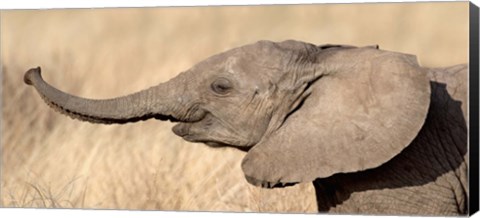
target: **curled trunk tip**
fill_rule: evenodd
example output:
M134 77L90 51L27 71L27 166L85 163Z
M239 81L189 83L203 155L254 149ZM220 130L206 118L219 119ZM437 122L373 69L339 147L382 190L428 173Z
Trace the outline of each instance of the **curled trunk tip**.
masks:
M27 71L24 76L24 82L29 85L33 85L32 78L33 80L33 77L37 76L41 77L41 68L39 67L35 67L37 68L32 68Z

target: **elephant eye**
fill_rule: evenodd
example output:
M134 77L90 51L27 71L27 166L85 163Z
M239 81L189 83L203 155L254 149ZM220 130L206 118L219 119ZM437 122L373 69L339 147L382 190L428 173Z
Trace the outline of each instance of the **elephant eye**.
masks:
M216 80L211 84L211 88L215 93L223 95L228 94L231 89L232 89L232 85L230 81L225 78L220 78Z

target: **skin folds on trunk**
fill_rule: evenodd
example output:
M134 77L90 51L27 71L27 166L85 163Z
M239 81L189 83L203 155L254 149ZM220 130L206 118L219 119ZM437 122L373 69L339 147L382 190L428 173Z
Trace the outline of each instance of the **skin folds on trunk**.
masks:
M133 122L153 118L164 120L169 119L173 121L178 119L171 114L172 110L168 105L172 105L170 98L169 87L172 86L171 82L164 83L132 94L116 98L101 100L87 99L71 95L63 92L53 87L44 81L41 76L41 71L39 67L28 70L24 78L25 83L34 86L40 95L45 101L49 105L56 110L73 118L94 123L105 123L103 124ZM160 97L158 93L164 94Z

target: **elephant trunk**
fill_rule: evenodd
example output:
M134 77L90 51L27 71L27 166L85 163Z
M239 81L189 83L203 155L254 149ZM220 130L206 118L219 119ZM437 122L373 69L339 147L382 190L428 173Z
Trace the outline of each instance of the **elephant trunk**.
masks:
M41 71L39 67L31 69L25 73L24 79L25 83L34 86L46 103L59 112L69 116L73 118L94 123L104 123L104 124L133 122L152 118L175 121L191 119L200 119L201 113L193 114L197 116L187 118L181 115L174 115L175 112L179 113L179 108L183 107L173 102L174 96L172 87L176 86L172 81L165 83L128 95L116 98L101 100L87 99L71 95L63 92L53 87L44 81L41 76Z

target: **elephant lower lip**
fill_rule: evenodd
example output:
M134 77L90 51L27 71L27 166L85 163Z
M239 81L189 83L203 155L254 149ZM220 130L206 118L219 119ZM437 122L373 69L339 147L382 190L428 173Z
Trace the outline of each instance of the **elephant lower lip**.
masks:
M190 128L193 123L196 123L204 119L207 113L206 114L203 110L201 113L198 113L188 119L178 119L174 117L170 116L169 120L173 122L179 122L172 129L173 132L177 135L188 141L194 142L195 140L191 134L190 132Z
M176 125L172 128L172 130L176 135L177 135L183 138L185 138L188 134L189 132L186 124L180 123Z

